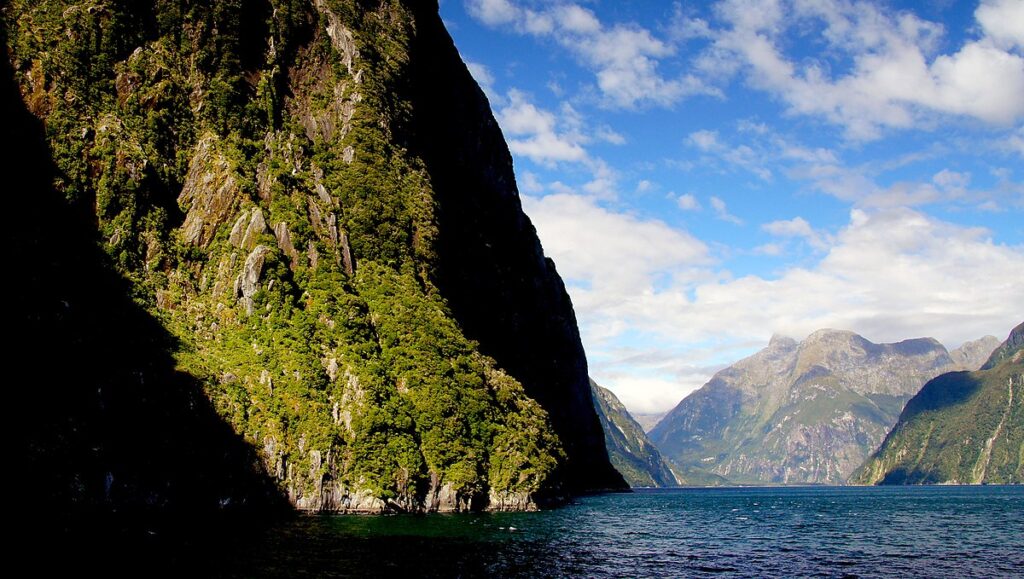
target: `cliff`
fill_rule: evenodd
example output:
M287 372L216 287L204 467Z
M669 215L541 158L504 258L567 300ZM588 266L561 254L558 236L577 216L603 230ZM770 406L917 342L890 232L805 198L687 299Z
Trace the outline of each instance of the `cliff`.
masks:
M684 484L682 478L677 475L655 446L650 441L640 425L612 392L591 380L591 385L595 409L603 427L609 458L613 466L620 472L631 487L670 487Z
M972 372L955 372L944 374L930 381L908 402L899 419L880 447L851 478L851 482L861 484L1021 484L1024 480L1024 323L1016 327L980 370Z
M7 117L24 119L25 147L10 169L32 170L32 189L23 192L24 218L8 235L25 250L23 269L35 282L18 287L33 304L17 322L29 336L17 354L38 362L81 343L104 354L73 353L64 369L29 375L23 384L29 399L57 387L87 401L102 417L69 404L51 415L60 435L30 431L25 446L40 465L54 444L66 449L69 461L39 470L68 504L164 503L171 480L199 465L176 464L159 473L164 453L140 439L110 458L133 434L121 425L143 422L167 445L206 446L212 456L240 456L241 471L300 509L368 512L530 508L569 494L625 486L607 459L571 303L528 218L522 213L508 151L486 100L459 58L432 2L299 0L234 2L9 2L3 9ZM135 407L155 404L178 417L198 417L237 446L236 450L194 428L181 440ZM226 483L225 493L240 503L255 495L246 485ZM124 383L118 394L105 386L112 380Z
M701 468L736 482L761 483L842 483L877 448L907 402L928 379L960 366L941 344L931 339L914 339L892 344L875 344L849 331L819 330L800 343L786 337L774 337L767 348L717 373L708 383L679 403L649 434L660 450L682 468ZM956 357L976 367L979 363L977 342L957 352Z

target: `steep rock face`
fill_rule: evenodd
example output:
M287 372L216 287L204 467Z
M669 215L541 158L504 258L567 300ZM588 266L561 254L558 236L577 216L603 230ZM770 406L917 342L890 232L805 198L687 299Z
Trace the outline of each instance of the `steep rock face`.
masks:
M995 350L1001 346L1002 342L994 336L986 336L977 340L966 342L959 347L949 352L950 356L957 365L959 370L973 371L981 368L988 360Z
M851 478L851 482L862 484L1019 484L1024 482L1024 323L1014 328L1007 340L994 351L981 370L970 372L955 372L944 374L928 382L907 404L898 421L881 446Z
M422 158L437 195L437 281L462 329L490 356L524 385L526 392L546 410L562 442L566 456L565 467L558 474L568 489L621 488L622 482L605 458L604 437L596 416L590 411L591 399L587 364L571 302L552 261L544 256L533 225L523 212L512 170L512 158L483 93L469 75L451 39L441 25L433 2L411 3L417 7L420 26L410 48L412 77L412 105L417 114L401 129L408 139L406 146Z
M594 405L604 431L605 441L611 463L620 472L631 487L669 487L684 484L650 441L640 426L612 392L591 380Z
M198 385L223 421L257 450L264 470L293 505L304 509L365 511L535 508L538 501L590 489L623 487L624 483L608 462L586 379L586 366L569 298L519 204L507 149L483 96L464 68L431 2L328 0L100 3L10 1L3 9L4 39L23 107L43 122L54 191L71 213L90 223L112 270L129 281L124 290L171 335L161 352Z
M842 483L879 444L909 398L931 377L959 367L942 345L931 339L908 340L894 344L875 344L849 331L819 330L800 343L788 338L774 336L767 348L717 373L704 387L687 397L650 432L651 438L664 453L682 467L702 468L735 482Z
M127 516L156 509L188 513L242 508L283 509L288 506L256 452L219 417L196 378L178 370L170 354L176 343L157 318L133 301L131 287L115 269L109 256L100 248L93 223L71 208L52 185L61 175L50 160L42 123L27 111L7 60L0 58L0 115L4 119L5 137L17 144L0 157L0 172L18 177L8 185L7 208L13 216L0 231L0 238L7 252L15 305L5 318L5 331L13 338L0 355L9 387L6 402L18 415L10 422L14 443L12 477L31 487L33 500L14 501L13 510L18 529L28 538L18 556L55 549L54 543L39 540L61 533L73 520L68 511L91 513L113 509ZM98 531L87 524L88 537Z

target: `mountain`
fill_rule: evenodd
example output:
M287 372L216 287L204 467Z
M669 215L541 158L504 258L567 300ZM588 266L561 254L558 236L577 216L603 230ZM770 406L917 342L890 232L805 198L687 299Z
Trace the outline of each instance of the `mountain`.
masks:
M944 374L928 382L907 404L898 421L879 449L851 478L851 482L862 484L920 484L943 483L961 484L1008 483L1021 484L1024 480L1024 322L1016 327L980 370L972 372L955 372Z
M667 487L676 486L682 483L649 439L641 427L612 392L590 380L595 409L601 422L605 436L605 442L612 465L620 472L631 487Z
M800 343L786 337L774 336L767 348L717 373L707 384L683 400L650 433L651 440L667 456L682 468L701 468L737 483L842 483L881 442L905 404L927 380L959 366L947 350L934 339L914 339L892 344L875 344L849 331L819 330ZM976 352L980 348L973 344L959 353L960 358L980 365Z
M607 458L572 305L521 206L507 146L483 94L466 69L441 22L437 2L328 0L89 2L11 0L2 6L4 120L15 150L3 159L8 181L9 222L3 229L10 283L20 304L7 328L17 340L4 359L17 375L13 406L24 410L22 477L34 482L38 503L58 508L195 508L286 503L302 509L364 512L531 508L575 493L626 486Z
M1001 346L1002 342L994 336L986 336L977 340L965 342L957 349L950 351L950 356L959 369L971 371L981 368L987 361L992 353Z
M642 414L636 413L632 413L633 417L645 432L649 432L668 412L660 412L658 413L646 413Z

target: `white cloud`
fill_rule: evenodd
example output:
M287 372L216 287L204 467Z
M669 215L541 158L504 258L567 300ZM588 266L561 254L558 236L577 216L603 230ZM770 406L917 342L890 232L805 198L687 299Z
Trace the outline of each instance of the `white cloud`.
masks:
M504 106L497 111L496 116L502 129L511 152L546 168L563 168L566 164L573 165L584 170L588 180L579 185L579 189L599 199L615 199L618 195L619 173L603 160L590 154L585 147L596 140L613 141L622 138L606 127L599 127L592 133L588 119L569 103L562 102L556 111L545 109L535 104L526 93L513 88L507 94ZM542 193L546 188L536 173L528 173L524 183L524 191L528 193ZM547 183L546 189L550 192L574 192L573 188L561 182Z
M718 141L718 134L716 131L704 130L699 130L690 134L688 138L688 142L699 149L706 152L718 151L723 148L722 144Z
M815 230L804 218L798 216L789 220L779 220L767 223L761 226L763 230L777 237L792 238L799 238L804 240L813 248L817 250L824 250L829 247L830 241L827 235Z
M695 196L691 194L683 194L678 197L677 204L679 208L685 211L695 211L701 209L701 205Z
M990 39L997 45L1008 49L1013 47L1024 48L1024 3L1019 0L983 0L975 13L976 18L984 30L986 37Z
M597 382L603 386L612 390L624 405L633 413L650 414L661 413L676 406L681 399L701 386L706 378L704 374L693 374L691 380L686 380L687 376L674 375L670 378L638 375L628 372L610 370L603 373L595 373Z
M520 33L552 39L579 59L595 76L597 85L609 106L629 108L650 104L668 106L691 94L713 94L717 92L692 75L684 75L677 78L667 78L658 71L659 62L676 54L673 44L657 38L648 30L634 24L616 24L606 27L589 8L570 3L558 3L537 8L520 6L506 0L466 0L469 13L486 25L494 27L510 27Z
M767 244L763 244L754 248L754 254L770 256L774 257L782 255L785 253L785 249L782 244L774 243L769 243Z
M708 130L699 130L690 134L685 141L703 152L715 155L731 165L746 169L765 181L770 181L773 176L771 171L763 165L764 155L756 151L750 146L746 144L735 146L728 146L721 141L717 132Z
M964 207L998 206L1021 195L1021 187L1012 183L1004 183L992 189L975 189L970 186L971 178L969 173L943 169L933 175L929 181L899 181L883 186L875 180L886 167L866 165L854 167L828 163L818 164L812 163L795 167L788 172L792 178L809 181L815 189L841 200L851 202L862 208L880 208L911 207L941 204Z
M720 198L713 195L709 200L709 201L718 219L741 226L743 224L743 220L729 213L726 202Z
M958 226L907 208L852 209L848 225L836 234L824 256L810 267L792 267L771 278L749 275L736 279L717 269L709 248L689 234L661 222L605 209L590 199L574 194L524 199L524 206L538 228L546 253L554 258L567 281L594 373L635 411L667 410L673 405L666 393L681 392L707 381L714 369L692 370L696 367L732 362L763 346L774 332L800 338L822 327L848 328L878 343L928 335L952 346L988 334L1006 334L1024 312L1024 248L994 244L985 229ZM804 236L817 233L804 220L794 219L771 226L778 234ZM621 356L627 346L644 350L645 356ZM762 245L762 253L771 254L773 249Z
M539 229L546 254L557 257L559 272L568 279L583 282L580 286L590 288L591 292L586 298L596 308L603 296L613 300L638 293L653 291L660 271L683 272L710 263L707 246L689 234L656 220L646 220L627 214L617 213L604 208L593 197L576 194L555 194L542 197L523 196L524 209Z
M1024 116L1024 58L1008 49L1020 43L1019 19L1002 22L1020 10L1019 2L995 1L982 3L976 14L984 34L980 39L967 41L956 52L934 55L943 31L940 26L904 12L892 13L877 5L853 0L724 0L716 5L716 14L724 27L714 31L714 43L702 54L698 67L730 67L729 60L740 61L750 85L778 95L794 113L819 116L844 127L849 138L864 140L878 138L884 128L909 128L923 126L933 114L960 115L1003 126ZM816 59L786 55L788 33L811 29L818 24L824 26L820 39L829 47ZM845 58L851 63L846 71L832 72L844 67ZM823 60L834 54L835 60Z
M933 183L938 186L941 190L952 192L956 194L964 192L970 183L971 178L969 173L956 172L948 169L944 169L934 175L932 179Z
M522 173L518 181L519 190L525 193L532 194L543 193L544 187L537 174L529 171L527 171Z
M595 132L595 136L598 140L615 145L621 145L626 144L626 138L621 134L615 131L611 127L605 126L599 126Z
M475 18L490 26L494 26L515 23L520 10L507 0L477 0L472 2L467 2L467 7Z
M587 166L592 174L592 179L582 185L582 189L594 197L602 199L614 199L618 196L617 185L619 177L617 172L602 160L597 159L588 161Z
M487 66L481 63L465 60L465 64L473 77L492 103L500 102L500 95L497 94L494 88L494 84L495 80L493 75Z
M998 146L1002 149L1017 154L1024 158L1024 125L1016 131L1008 136L1003 143Z
M571 130L559 131L559 118L554 114L538 107L528 100L525 94L517 90L511 90L508 94L508 104L498 111L497 118L508 139L509 149L515 154L524 156L539 164L550 166L557 162L583 162L588 156L581 143L585 138Z

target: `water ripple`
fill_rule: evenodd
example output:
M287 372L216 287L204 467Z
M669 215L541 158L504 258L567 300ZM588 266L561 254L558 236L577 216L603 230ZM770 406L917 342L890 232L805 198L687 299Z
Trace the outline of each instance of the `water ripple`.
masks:
M407 575L421 577L657 577L700 576L751 577L773 576L840 577L953 576L959 579L1021 575L1024 571L1024 487L809 488L681 489L586 497L566 507L546 512L384 517L304 517L266 531L259 539L226 550L215 574L224 577L278 577L301 576L338 577Z

